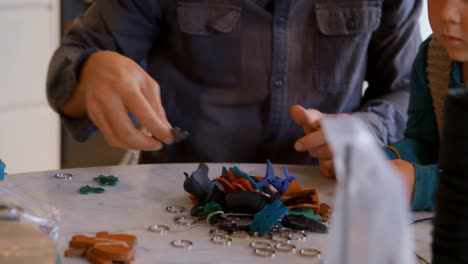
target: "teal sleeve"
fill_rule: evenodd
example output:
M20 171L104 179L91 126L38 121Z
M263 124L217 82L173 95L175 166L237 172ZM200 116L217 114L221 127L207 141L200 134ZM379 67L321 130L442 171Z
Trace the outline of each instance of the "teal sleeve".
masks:
M402 159L416 164L425 165L436 163L438 151L438 134L433 106L432 99L428 86L426 73L427 59L427 54L431 37L430 37L422 43L413 65L411 76L411 92L408 110L408 120L403 139L391 145L400 153Z
M416 174L415 185L412 201L411 208L414 211L428 210L433 211L435 210L435 192L437 185L437 172L438 170L437 165L415 165Z
M387 158L391 160L393 159L397 159L397 158L396 154L392 151L386 148L383 149L385 154L386 154Z

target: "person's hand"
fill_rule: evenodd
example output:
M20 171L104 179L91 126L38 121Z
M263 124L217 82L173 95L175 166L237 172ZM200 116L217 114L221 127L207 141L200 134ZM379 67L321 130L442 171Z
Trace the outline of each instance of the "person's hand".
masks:
M400 159L393 159L395 160L390 160L390 163L396 168L400 175L403 181L410 200L411 202L413 195L415 183L415 168L413 164L407 161Z
M311 157L318 158L320 172L327 177L334 177L335 175L333 164L333 152L327 141L323 131L320 126L320 120L325 117L347 117L347 114L325 114L315 109L306 109L299 105L295 105L290 108L290 113L295 123L302 127L306 135L296 141L294 146L297 151L307 151Z
M130 59L115 52L109 51L100 51L90 55L82 68L77 89L71 99L60 109L63 114L72 118L79 118L87 115L99 129L109 144L124 149L157 150L163 147L163 143L170 144L173 139L171 128L161 103L159 85L136 63ZM141 125L147 129L151 136L137 129L128 115L129 111L133 113Z

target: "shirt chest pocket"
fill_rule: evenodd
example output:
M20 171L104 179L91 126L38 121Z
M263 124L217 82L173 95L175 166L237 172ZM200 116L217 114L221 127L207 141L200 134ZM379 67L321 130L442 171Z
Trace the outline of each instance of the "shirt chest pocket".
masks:
M367 60L367 53L372 34L379 28L381 20L381 1L376 0L372 1L351 0L338 3L323 0L319 0L315 5L315 20L317 29L312 37L314 53L314 61L320 62L320 67L315 70L314 75L317 89L324 90L333 94L338 92L344 92L346 89L353 88L359 89L360 77L364 77Z
M232 4L181 1L177 3L177 18L180 40L175 46L175 50L183 60L183 65L180 65L187 75L199 82L207 85L225 87L237 85L239 81L240 67L240 28L241 8Z
M316 15L318 28L321 33L326 36L350 36L368 33L374 31L380 25L381 9L381 3L376 1L365 1L345 2L341 4L331 4L327 1L323 1L316 4Z

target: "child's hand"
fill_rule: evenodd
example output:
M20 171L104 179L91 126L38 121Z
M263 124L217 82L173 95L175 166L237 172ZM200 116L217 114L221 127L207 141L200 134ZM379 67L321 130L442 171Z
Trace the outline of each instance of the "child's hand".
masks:
M405 185L410 201L412 200L415 183L415 169L413 164L407 161L399 159L395 159L390 161L390 162L398 171Z
M320 126L320 120L325 117L335 117L339 118L350 116L345 114L325 114L315 109L306 109L298 105L293 105L290 110L291 115L296 124L302 126L306 135L296 141L295 146L296 151L308 151L309 155L319 160L319 167L322 174L328 177L334 177L333 158L333 153Z

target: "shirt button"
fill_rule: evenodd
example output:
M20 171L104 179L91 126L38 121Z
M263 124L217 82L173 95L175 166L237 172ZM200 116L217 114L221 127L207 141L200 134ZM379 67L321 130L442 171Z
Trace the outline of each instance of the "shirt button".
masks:
M282 88L284 84L284 81L280 79L276 80L274 83L274 87L277 88Z

